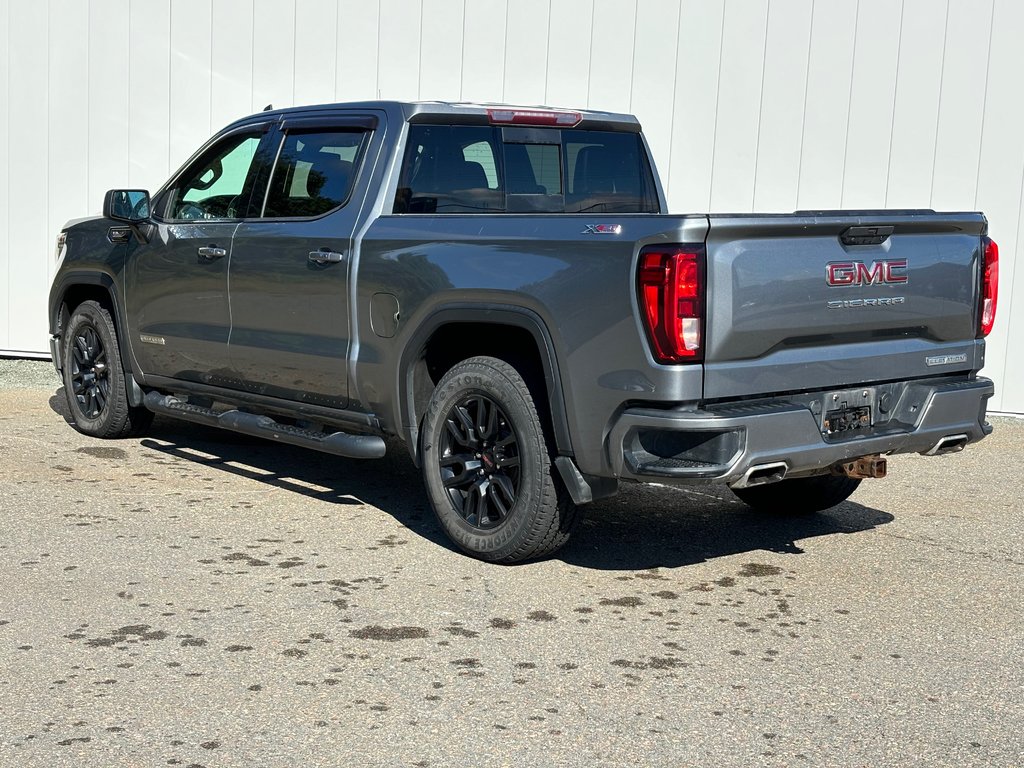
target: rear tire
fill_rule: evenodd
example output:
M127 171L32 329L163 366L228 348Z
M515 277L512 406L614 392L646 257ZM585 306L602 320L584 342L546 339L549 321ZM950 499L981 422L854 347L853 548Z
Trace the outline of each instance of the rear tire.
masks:
M440 380L430 400L423 425L421 462L425 484L438 521L455 544L467 554L489 562L512 563L548 556L568 542L575 517L575 507L554 466L536 406L522 375L508 363L491 357L473 357L455 365Z
M735 495L746 504L758 510L790 515L807 514L824 510L835 506L846 500L860 485L861 480L844 476L830 475L818 475L810 477L791 479L765 485L739 489L732 489Z
M122 367L116 330L109 312L96 301L86 301L74 309L63 331L62 338L63 381L68 405L75 427L84 434L100 438L121 438L141 433L151 424L153 413L142 407L132 407L128 400L126 375Z

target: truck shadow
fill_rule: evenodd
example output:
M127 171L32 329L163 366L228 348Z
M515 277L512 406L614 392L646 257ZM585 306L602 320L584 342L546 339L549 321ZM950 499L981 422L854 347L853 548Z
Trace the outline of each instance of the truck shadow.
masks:
M787 514L786 510L756 511L742 503L724 486L711 485L680 488L630 484L622 486L618 496L588 505L569 546L558 556L568 564L600 570L638 570L694 564L725 556L760 551L799 555L804 552L799 542L815 537L866 532L892 521L894 517L889 513L850 501L820 513L801 515Z
M679 567L746 552L765 551L801 555L800 541L815 537L868 531L895 519L891 514L850 501L823 513L801 516L757 512L744 505L725 487L708 485L679 488L624 483L618 496L581 507L578 525L570 543L553 557L567 564L590 569L624 571ZM391 515L412 533L454 552L454 547L437 524L425 493L419 473L401 442L391 441L385 458L371 462L361 462L158 416L147 436L138 441L142 447L171 458L189 462L328 503L344 505L369 504ZM49 399L51 408L69 421L62 390Z

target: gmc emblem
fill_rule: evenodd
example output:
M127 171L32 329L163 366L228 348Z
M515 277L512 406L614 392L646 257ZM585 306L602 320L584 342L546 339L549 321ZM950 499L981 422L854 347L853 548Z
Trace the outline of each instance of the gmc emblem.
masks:
M906 259L898 259L873 262L869 265L860 261L831 262L826 265L826 283L830 286L852 286L876 284L900 284L909 282L906 273L908 263Z

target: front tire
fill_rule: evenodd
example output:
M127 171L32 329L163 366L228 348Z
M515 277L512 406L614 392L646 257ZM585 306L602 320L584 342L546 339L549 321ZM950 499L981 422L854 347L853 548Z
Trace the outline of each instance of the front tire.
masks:
M548 556L568 541L575 518L575 508L555 469L538 412L529 389L519 372L506 362L490 357L473 357L455 365L442 378L431 397L423 425L422 464L424 479L435 514L449 537L463 551L484 561L511 563Z
M108 311L96 301L86 301L75 308L64 329L62 337L63 381L68 405L75 427L84 434L100 438L120 438L142 433L152 421L153 414L145 408L131 406L128 399L126 375L121 364L120 352L114 323Z
M791 515L808 514L831 508L845 501L857 488L862 483L860 479L837 475L818 475L810 477L791 479L769 484L739 489L732 489L734 494L747 505L759 510Z

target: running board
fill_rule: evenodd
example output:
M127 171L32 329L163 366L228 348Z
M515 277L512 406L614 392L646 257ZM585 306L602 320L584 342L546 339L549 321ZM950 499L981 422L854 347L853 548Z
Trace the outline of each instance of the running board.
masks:
M279 423L269 416L250 413L235 409L219 412L212 409L189 403L179 398L153 391L146 394L143 402L146 408L156 413L205 425L227 429L249 435L316 450L350 458L365 459L381 458L385 455L386 445L381 437L373 435L355 435L343 432L326 433Z

